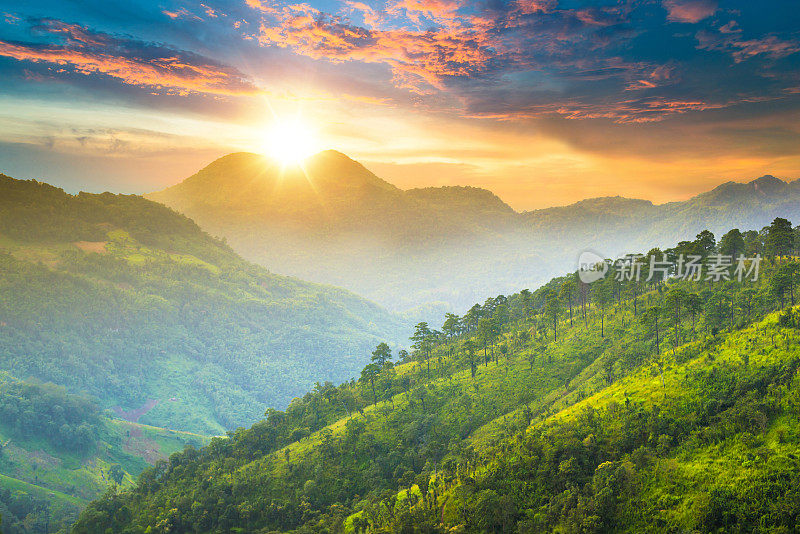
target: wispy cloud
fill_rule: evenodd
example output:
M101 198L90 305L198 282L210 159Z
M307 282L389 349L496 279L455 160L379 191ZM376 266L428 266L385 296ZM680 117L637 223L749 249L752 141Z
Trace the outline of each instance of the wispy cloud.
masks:
M199 93L220 96L256 94L259 90L240 72L195 54L163 46L92 31L83 26L55 20L38 21L34 28L36 32L54 38L59 42L37 43L0 40L0 55L24 62L44 64L56 72L73 71L87 76L102 75L116 79L126 84L143 87L150 91L165 94L184 94Z
M779 59L800 52L800 41L782 39L774 35L767 35L762 37L746 39L741 36L740 32L724 31L722 27L719 33L703 31L697 33L698 48L708 50L728 52L737 63L747 60L756 56L762 56L769 59Z

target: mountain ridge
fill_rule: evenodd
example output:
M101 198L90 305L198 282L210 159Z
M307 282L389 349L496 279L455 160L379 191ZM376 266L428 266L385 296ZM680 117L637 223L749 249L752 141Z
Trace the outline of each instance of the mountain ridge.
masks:
M413 309L417 319L434 320L444 311L461 311L475 301L526 286L535 286L572 265L582 250L604 243L607 257L651 243L661 246L691 238L706 227L716 233L738 223L745 229L759 229L781 214L800 215L800 187L768 174L745 183L729 182L686 200L656 204L648 200L611 196L591 198L563 206L518 212L486 188L454 186L400 189L384 181L357 162L336 151L311 157L309 177L304 188L285 189L274 197L265 198L254 183L264 178L236 170L218 169L220 176L245 185L234 195L218 195L212 191L182 187L186 182L148 196L186 213L212 234L225 237L230 245L243 256L274 271L344 287L401 313ZM348 188L342 177L368 181L370 188ZM476 262L460 253L466 246L482 260ZM273 167L268 181L277 183L277 167ZM213 196L214 209L203 204Z

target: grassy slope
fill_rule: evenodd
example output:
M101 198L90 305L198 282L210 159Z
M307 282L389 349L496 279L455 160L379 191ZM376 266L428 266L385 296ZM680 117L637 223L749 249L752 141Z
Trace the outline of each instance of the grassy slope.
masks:
M440 489L436 504L446 528L458 527L462 519L456 505L464 482L487 475L513 459L524 435L557 435L565 427L584 424L587 412L611 413L630 402L646 411L658 406L664 416L679 420L707 397L696 377L713 370L738 378L743 371L754 376L800 357L798 329L778 325L776 312L747 327L713 335L704 327L695 332L684 321L676 348L672 348L672 329L662 331L662 354L657 357L626 300L607 309L604 338L600 336L598 310L590 310L588 324L576 318L571 328L563 314L558 341L536 339L537 319L517 322L509 330L530 329L533 339L497 362L479 366L474 380L463 363L450 358L448 344L437 348L432 356L434 379L428 380L424 364L412 363L397 366L396 374L414 377L427 388L428 408L420 412L417 398L413 405L405 392L335 423L280 450L250 459L230 458L223 463L201 457L198 468L215 479L211 484L221 495L231 488L241 509L257 509L288 495L288 499L312 499L313 482L331 484L319 471L334 470L347 458L351 426L364 425L359 434L374 437L376 451L403 451L401 431L406 420L424 421L427 416L438 415L440 425L459 427L463 438L456 448L475 451L466 473L459 470L455 483ZM668 447L643 473L638 499L630 499L629 530L638 531L648 528L647 521L659 518L659 525L691 529L709 500L709 488L718 481L735 488L738 482L763 478L777 463L791 457L800 442L800 424L787 414L798 412L788 404L787 411L751 434L738 430L706 440L701 432ZM152 515L139 528L166 516L163 511L180 506L181 501L207 499L209 487L200 488L178 471L147 496L137 495L131 505ZM365 518L376 528L382 524L386 498L360 493L364 500L349 500L338 528L356 531L355 521ZM396 512L425 509L423 503L409 503L405 491L419 492L417 484L399 484L393 505ZM659 302L659 292L639 296L639 310ZM329 464L324 451L337 441L344 450ZM800 398L800 381L782 387ZM366 471L381 460L378 456L361 467ZM697 292L703 285L683 286ZM620 429L611 427L604 432L612 435ZM440 374L437 361L440 356L444 370ZM443 466L430 465L433 474ZM455 473L444 470L445 479Z

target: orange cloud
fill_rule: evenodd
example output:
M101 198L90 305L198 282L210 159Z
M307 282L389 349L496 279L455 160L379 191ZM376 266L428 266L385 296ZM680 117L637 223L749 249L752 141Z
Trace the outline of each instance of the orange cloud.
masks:
M485 35L477 29L454 29L459 25L451 21L453 31L415 31L404 29L376 30L359 27L305 5L285 6L277 15L278 24L262 23L259 36L260 44L285 47L309 57L337 62L358 61L387 64L392 69L396 85L422 92L421 84L443 89L441 81L444 76L467 76L484 68L494 56ZM446 21L454 13L455 5L439 0L401 0L393 9L422 11ZM350 7L364 9L359 3L351 3Z
M65 38L65 45L51 44L43 45L11 42L0 40L0 55L20 61L48 64L61 68L70 66L75 72L85 75L101 74L115 78L127 84L145 87L156 93L185 95L192 93L201 93L215 95L244 95L258 93L258 89L235 70L206 61L199 57L160 47L151 47L145 44L126 40L119 40L105 34L93 33L83 27L58 21L47 21L40 29ZM160 55L152 54L156 50Z

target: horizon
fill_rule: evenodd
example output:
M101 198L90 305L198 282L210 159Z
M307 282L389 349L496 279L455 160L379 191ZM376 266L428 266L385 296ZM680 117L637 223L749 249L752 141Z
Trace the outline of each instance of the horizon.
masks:
M581 202L610 198L620 198L628 200L645 201L655 206L659 206L674 202L684 202L729 183L746 185L765 177L773 177L787 184L800 180L800 179L786 176L778 176L769 173L755 177L723 181L701 190L678 197L659 201L653 199L629 196L620 193L585 197L566 203L546 205L530 208L520 208L489 187L478 184L452 183L442 185L424 184L404 188L370 168L370 164L358 160L345 153L333 148L326 148L306 157L304 161L326 152L337 152L363 166L380 179L404 191L409 191L414 189L456 187L472 188L484 190L493 194L519 214L523 213L556 208L568 207ZM174 181L166 184L161 189L145 191L133 191L102 189L91 190L71 188L40 177L26 177L14 176L0 169L0 173L17 180L34 180L58 187L70 194L77 194L82 192L97 194L103 193L124 194L132 194L145 197L150 194L178 185L215 162L228 156L239 153L251 154L262 157L280 166L279 161L268 154L261 152L240 151L224 154L211 160L193 172Z

